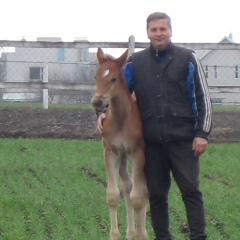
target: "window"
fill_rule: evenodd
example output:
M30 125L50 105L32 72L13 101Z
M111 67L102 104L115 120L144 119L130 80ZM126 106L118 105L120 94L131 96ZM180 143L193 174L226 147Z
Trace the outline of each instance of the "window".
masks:
M43 78L43 67L30 67L30 80L41 80L42 82Z
M214 65L214 77L217 78L218 77L217 66L218 65Z
M235 67L235 78L239 78L239 68L237 64Z
M222 105L222 100L224 99L220 98L212 98L212 104L215 105Z
M206 65L205 68L205 77L208 78L208 65Z
M58 48L58 61L64 61L64 48Z

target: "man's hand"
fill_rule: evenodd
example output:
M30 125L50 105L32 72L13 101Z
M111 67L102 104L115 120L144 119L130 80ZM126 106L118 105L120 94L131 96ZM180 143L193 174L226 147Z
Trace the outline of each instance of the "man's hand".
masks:
M106 114L104 113L103 113L99 116L98 121L98 129L100 133L101 135L103 131L103 123L106 118Z
M196 137L193 142L192 150L194 151L194 156L197 157L199 156L206 151L208 143L208 140L200 137Z

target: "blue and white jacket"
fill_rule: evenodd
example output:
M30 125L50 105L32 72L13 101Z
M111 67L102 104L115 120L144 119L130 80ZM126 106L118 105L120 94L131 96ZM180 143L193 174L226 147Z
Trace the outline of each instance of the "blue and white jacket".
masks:
M192 140L196 137L202 137L207 139L211 129L211 125L212 107L208 87L202 67L194 52L188 49L178 47L171 43L165 51L161 52L156 52L152 46L142 51L133 54L123 70L126 80L130 92L135 92L139 109L141 114L143 125L143 130L145 141L150 142L166 142L184 140Z

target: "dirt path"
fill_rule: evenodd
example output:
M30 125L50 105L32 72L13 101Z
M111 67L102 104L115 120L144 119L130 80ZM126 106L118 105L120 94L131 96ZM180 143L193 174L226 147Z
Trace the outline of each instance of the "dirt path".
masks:
M0 137L15 138L21 137L24 138L55 138L78 139L101 139L96 127L96 115L92 109L64 110L54 109L42 110L44 109L24 108L16 109L0 108ZM209 140L214 143L227 142L240 142L240 112L235 113L214 113L213 118L213 126L212 133Z

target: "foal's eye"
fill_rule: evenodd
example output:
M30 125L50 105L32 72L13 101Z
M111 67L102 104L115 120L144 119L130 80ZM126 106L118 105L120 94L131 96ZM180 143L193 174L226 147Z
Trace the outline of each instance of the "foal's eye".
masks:
M117 78L115 77L111 79L112 84L113 83L116 82Z

